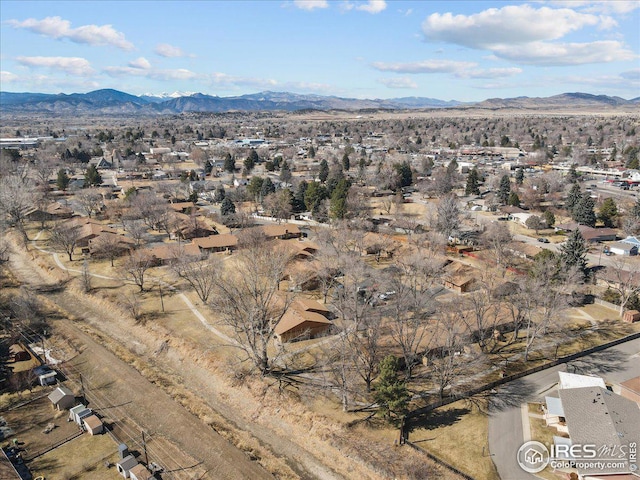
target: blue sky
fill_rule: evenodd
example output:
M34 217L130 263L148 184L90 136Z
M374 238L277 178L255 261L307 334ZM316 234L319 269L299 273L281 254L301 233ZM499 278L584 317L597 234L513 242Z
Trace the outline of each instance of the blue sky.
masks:
M59 93L86 92L100 88L114 88L135 94L182 91L228 96L268 90L362 98L386 98L415 96L472 101L495 97L544 96L577 91L631 98L640 96L640 1L565 0L524 2L347 0L175 1L51 1L45 2L0 0L0 87L3 91Z

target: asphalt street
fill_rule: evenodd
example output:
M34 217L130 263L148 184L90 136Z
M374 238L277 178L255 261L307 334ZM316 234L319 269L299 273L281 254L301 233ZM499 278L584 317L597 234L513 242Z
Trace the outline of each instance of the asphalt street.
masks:
M571 373L600 375L609 383L619 383L634 377L640 376L640 338L584 357L578 360L551 368L528 376L500 387L490 401L489 432L489 448L501 480L531 480L539 478L523 471L516 462L517 451L524 442L521 404L528 402L540 401L557 387L558 379L557 371L567 371Z

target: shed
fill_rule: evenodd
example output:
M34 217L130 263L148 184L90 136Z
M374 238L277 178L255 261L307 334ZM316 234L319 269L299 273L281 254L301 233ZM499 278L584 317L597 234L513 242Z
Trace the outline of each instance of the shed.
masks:
M92 435L102 434L104 430L104 426L101 420L94 414L88 416L83 419L84 427L87 432Z
M81 426L83 425L83 419L91 415L92 415L92 410L87 407L83 404L79 404L69 410L69 419Z
M55 371L52 371L45 373L38 376L38 381L41 386L51 385L56 383L57 381L57 372Z
M121 460L116 463L116 467L119 474L126 478L130 478L130 471L139 463L134 456L130 454Z
M637 310L627 310L626 312L625 310L623 317L623 321L627 322L628 323L634 323L640 320L640 312Z
M59 386L52 392L47 396L52 403L58 410L69 409L75 402L75 395L67 387L63 386Z
M633 378L628 380L620 384L620 395L637 403L638 403L640 407L640 376Z
M609 246L609 251L614 254L618 255L627 256L634 256L638 254L638 246L627 242L618 241L613 243Z
M132 480L150 480L154 478L154 477L145 466L141 464L137 464L137 465L130 469L129 473Z

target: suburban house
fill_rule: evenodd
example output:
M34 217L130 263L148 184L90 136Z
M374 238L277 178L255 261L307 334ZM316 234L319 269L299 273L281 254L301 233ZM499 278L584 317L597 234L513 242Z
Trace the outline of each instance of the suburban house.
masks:
M190 214L195 212L199 208L192 202L177 202L175 203L169 203L170 207L173 211L177 213Z
M281 342L286 342L314 338L328 331L332 323L328 317L330 314L329 310L321 304L313 300L308 300L296 300L289 308L276 327L275 330L277 337Z
M95 237L88 239L88 248L90 254L94 254L99 249L99 245L104 241L106 243L116 243L123 253L132 249L135 245L135 241L127 236L115 233L110 229L101 231Z
M476 279L476 275L473 268L461 264L453 263L448 266L443 278L443 283L445 287L453 290L459 293L464 293L469 291Z
M192 245L196 245L201 252L217 252L230 251L236 249L238 244L238 237L231 234L220 234L216 235L212 235L207 237L199 237L191 239Z
M51 401L55 408L59 410L68 409L72 407L75 402L75 396L72 391L65 386L59 386L53 391L48 395L48 399Z
M302 237L302 233L299 229L297 225L290 224L286 224L267 225L261 228L267 238L272 239L285 239L298 238Z
M30 221L49 221L72 218L73 214L73 210L70 208L65 206L58 202L53 202L42 208L34 207L25 214L26 219Z
M565 415L571 445L587 445L606 446L611 449L609 455L601 453L599 460L611 460L607 462L581 462L577 464L577 472L580 478L629 478L640 477L627 455L621 455L622 451L629 452L630 444L640 444L640 409L637 403L614 393L602 387L591 386L571 389L561 389L559 393Z
M179 244L175 243L176 244L163 244L140 250L141 251L153 258L154 265L166 265L175 260L179 259L185 251Z
M565 372L559 372L558 397L547 396L543 407L546 424L556 428L559 434L553 437L555 445L593 445L597 448L606 447L607 450L598 450L599 462L580 462L576 464L575 472L580 480L605 479L622 479L629 480L640 477L625 452L629 452L629 446L640 441L640 405L625 395L619 395L609 390L601 377L572 374ZM629 380L631 389L640 388L640 378ZM564 460L578 460L570 454L557 454L558 458ZM621 392L625 389L621 384ZM636 399L640 400L640 393Z
M615 255L630 256L634 256L638 254L638 245L622 241L618 241L613 243L609 245L609 251Z
M610 228L594 228L583 225L579 225L578 227L583 237L587 242L591 243L595 243L609 241L615 241L617 237L617 230Z
M88 164L93 166L97 169L108 169L112 168L113 164L108 161L104 158L100 157L94 157L89 160Z

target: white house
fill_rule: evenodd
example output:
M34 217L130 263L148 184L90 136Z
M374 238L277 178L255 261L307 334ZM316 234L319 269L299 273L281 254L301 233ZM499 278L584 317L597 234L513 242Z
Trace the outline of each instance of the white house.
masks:
M616 255L629 256L633 256L638 255L638 246L631 243L619 241L612 243L609 247L609 251Z

